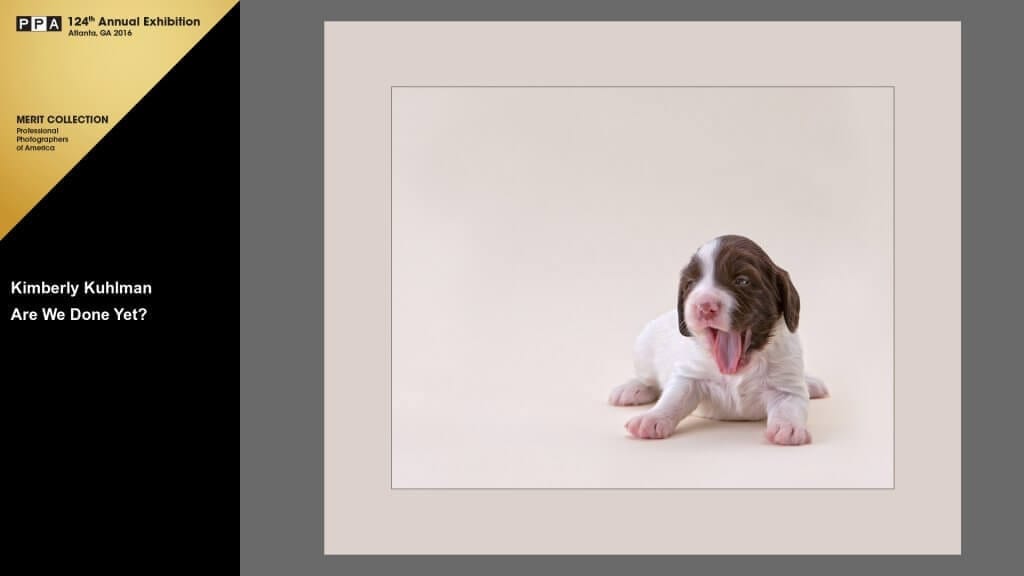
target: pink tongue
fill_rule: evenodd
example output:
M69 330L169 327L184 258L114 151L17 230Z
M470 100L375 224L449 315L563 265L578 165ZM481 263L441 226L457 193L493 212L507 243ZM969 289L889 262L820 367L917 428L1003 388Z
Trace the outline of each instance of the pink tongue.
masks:
M742 334L738 332L732 332L716 331L713 346L715 359L721 373L726 374L734 374L738 368L742 350Z

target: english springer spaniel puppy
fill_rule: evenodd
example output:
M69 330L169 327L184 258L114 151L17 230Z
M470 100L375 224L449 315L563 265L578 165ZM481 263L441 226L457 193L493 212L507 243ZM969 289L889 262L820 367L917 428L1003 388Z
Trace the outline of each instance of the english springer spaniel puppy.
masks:
M636 438L659 439L672 435L681 420L692 413L707 418L726 420L767 420L766 439L778 445L800 445L812 442L806 426L809 399L829 396L823 381L805 375L800 340L797 334L800 308L799 296L787 272L775 264L758 244L743 236L729 235L718 237L699 248L681 273L676 310L668 311L648 323L636 340L634 350L635 377L612 390L608 401L614 405L637 405L657 402L650 410L629 420L624 427Z

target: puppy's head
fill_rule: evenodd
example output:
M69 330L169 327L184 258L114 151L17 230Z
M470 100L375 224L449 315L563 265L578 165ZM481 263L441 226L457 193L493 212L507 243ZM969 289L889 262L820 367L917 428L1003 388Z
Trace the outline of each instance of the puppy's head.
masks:
M748 238L734 235L717 237L700 248L682 271L678 294L679 329L684 336L697 338L708 348L722 374L735 374L749 362L750 356L763 348L767 343L774 326L781 316L791 333L797 330L799 318L799 296L786 271L776 265L760 247Z

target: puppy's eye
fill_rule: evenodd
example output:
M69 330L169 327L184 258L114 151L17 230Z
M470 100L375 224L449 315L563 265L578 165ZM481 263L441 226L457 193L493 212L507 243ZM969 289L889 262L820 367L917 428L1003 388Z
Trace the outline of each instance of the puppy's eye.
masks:
M686 279L684 283L684 290L689 290L692 286L694 284L694 280L692 279Z
M734 283L736 286L745 287L750 285L750 281L748 277L744 275L739 275L734 279Z

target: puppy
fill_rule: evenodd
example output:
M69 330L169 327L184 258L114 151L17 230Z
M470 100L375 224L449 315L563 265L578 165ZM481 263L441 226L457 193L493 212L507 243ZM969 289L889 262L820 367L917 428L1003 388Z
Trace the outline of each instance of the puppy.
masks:
M778 445L800 445L812 442L806 426L809 399L829 395L822 381L805 376L800 339L797 334L800 309L799 295L787 272L775 264L755 242L739 235L720 236L700 247L682 271L678 290L677 307L649 322L636 340L634 350L635 377L612 391L608 401L614 405L637 405L657 402L650 410L629 420L624 426L633 437L658 440L670 436L683 418L693 413L702 417L725 420L767 420L766 439Z

